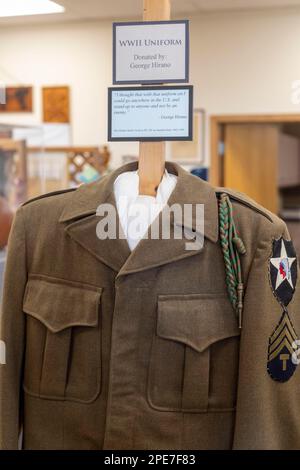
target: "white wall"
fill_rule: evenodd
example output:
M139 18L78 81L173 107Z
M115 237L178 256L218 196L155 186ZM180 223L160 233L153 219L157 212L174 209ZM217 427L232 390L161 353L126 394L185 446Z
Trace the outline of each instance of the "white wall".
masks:
M300 106L291 103L291 82L300 78L300 9L291 10L212 14L190 18L191 40L190 81L195 87L195 107L205 108L208 114L269 113L300 112ZM0 115L0 122L39 124L41 117L41 85L67 85L71 87L73 145L93 145L105 143L107 132L107 87L111 85L111 22L94 22L21 27L2 27L0 33L0 80L8 84L31 84L35 85L34 106L35 112L31 115ZM109 143L113 153L113 164L118 166L122 154L137 153L137 143ZM207 140L206 155L208 159L209 145Z

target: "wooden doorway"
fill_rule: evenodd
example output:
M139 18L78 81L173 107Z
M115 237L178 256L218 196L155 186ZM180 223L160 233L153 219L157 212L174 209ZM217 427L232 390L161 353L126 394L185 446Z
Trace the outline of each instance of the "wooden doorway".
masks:
M284 128L292 129L292 134L300 136L300 114L273 114L271 115L235 115L229 116L225 115L219 116L212 116L210 122L211 147L210 182L216 186L226 186L226 179L229 174L229 169L226 168L226 159L225 155L226 143L226 135L227 129L231 128L231 137L233 132L234 126L239 126L240 130L244 126L248 126L248 131L250 126L256 126L258 130L259 126L274 127L280 130L284 125ZM257 162L248 159L247 164L249 168ZM269 166L271 160L260 163ZM273 178L276 177L277 171L275 167L275 172L272 171ZM240 188L240 190L247 193L247 187Z
M300 114L281 114L279 115L245 115L215 116L211 117L211 153L210 182L216 186L226 186L245 193L270 210L276 213L280 211L281 201L278 185L280 161L281 136L288 134L300 140ZM299 184L295 180L295 187L300 188L300 173L299 175Z
M224 185L245 193L272 211L277 212L278 208L277 169L279 132L279 128L271 124L228 124L225 129L225 150L223 159L224 163L223 169Z

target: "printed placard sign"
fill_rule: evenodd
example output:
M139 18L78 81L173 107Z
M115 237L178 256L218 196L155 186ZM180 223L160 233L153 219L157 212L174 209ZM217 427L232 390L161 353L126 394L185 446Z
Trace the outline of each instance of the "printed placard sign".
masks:
M192 129L193 121L192 117L193 103L193 88L190 84L183 86L153 86L131 87L110 87L108 90L108 141L115 141L180 140L192 140Z
M189 82L189 24L188 20L178 20L176 21L162 21L140 22L113 23L113 84L130 84Z

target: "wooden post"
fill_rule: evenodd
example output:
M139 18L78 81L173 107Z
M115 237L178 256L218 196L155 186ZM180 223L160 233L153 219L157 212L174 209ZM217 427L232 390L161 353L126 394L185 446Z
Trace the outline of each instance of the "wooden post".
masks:
M156 190L160 182L164 172L165 164L165 141L156 141L154 142L140 142L139 147L139 163L138 167L139 179L139 194L156 196ZM170 0L144 0L143 15L143 21L155 21L170 20Z

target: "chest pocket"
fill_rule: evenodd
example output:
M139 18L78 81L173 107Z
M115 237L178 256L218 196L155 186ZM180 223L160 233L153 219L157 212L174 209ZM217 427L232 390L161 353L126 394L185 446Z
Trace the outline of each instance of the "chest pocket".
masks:
M205 294L195 294L193 295L160 295L158 299L157 326L152 343L148 377L148 401L153 408L163 411L175 411L196 412L221 411L235 409L239 352L239 331L236 318L226 294L215 295Z
M75 401L87 403L92 401L100 394L101 384L101 349L100 304L102 289L57 279L32 276L28 281L24 298L23 310L26 314L26 341L24 375L24 388L27 393L43 398Z

